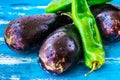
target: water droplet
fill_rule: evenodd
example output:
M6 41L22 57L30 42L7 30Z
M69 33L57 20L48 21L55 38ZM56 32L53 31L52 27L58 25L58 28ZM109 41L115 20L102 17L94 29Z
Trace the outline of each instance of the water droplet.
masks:
M46 57L49 58L49 56Z
M54 55L52 54L51 52L50 56Z
M58 34L57 37L60 37Z
M71 47L71 45L68 46Z

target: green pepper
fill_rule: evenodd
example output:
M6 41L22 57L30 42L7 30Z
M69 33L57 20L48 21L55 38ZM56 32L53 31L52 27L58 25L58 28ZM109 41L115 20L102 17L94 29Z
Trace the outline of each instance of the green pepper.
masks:
M99 31L97 27L96 22L93 15L90 10L86 0L72 0L72 18L75 25L79 32L82 39L83 48L84 52L85 65L91 69L91 71L84 75L87 75L97 69L101 67L104 63L105 58L105 54L101 38Z
M46 11L47 13L51 13L59 11L65 11L66 12L71 11L71 4L72 0L52 0L50 4L47 6ZM100 4L111 1L112 0L87 0L89 6L97 4Z

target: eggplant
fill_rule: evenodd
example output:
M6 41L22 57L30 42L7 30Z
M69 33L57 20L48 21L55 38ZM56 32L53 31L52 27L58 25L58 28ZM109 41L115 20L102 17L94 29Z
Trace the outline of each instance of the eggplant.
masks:
M94 14L98 27L104 42L115 42L120 41L120 6L117 6L109 4L100 4L102 5L98 5L92 6L90 7L93 14Z
M73 24L68 24L70 25L66 25L58 29L49 35L43 43L39 51L39 62L43 69L44 69L48 72L54 74L60 74L67 70L74 62L77 62L80 57L81 53L82 53L81 40L79 36L79 33Z
M18 52L26 53L30 51L35 49L40 46L40 45L47 36L52 32L59 27L64 25L67 24L72 23L72 20L68 17L64 15L58 14L60 15L52 14L40 14L40 15L24 16L16 19L10 22L7 26L4 32L4 36L6 44L12 49Z

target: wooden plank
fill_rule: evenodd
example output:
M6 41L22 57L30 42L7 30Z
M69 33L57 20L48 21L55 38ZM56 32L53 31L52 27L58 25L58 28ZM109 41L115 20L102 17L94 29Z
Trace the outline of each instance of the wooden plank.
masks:
M44 13L45 11L44 9L46 6L50 1L51 0L34 0L36 1L30 0L0 0L0 80L10 80L8 79L15 80L54 80L84 80L82 79L87 80L118 80L120 77L120 42L109 44L105 45L106 56L106 60L105 64L101 69L97 70L91 74L87 77L84 77L84 74L88 72L89 70L88 68L84 66L84 63L77 65L76 64L64 73L58 76L55 76L47 73L39 66L38 61L38 53L26 54L20 54L13 51L8 48L4 41L3 35L6 25L12 20L18 17L27 15L40 14ZM111 3L114 3L120 5L120 0L115 0ZM20 4L21 5L16 5L14 4L24 3L24 5ZM25 3L28 4L30 5L25 5ZM13 4L15 5L12 5Z

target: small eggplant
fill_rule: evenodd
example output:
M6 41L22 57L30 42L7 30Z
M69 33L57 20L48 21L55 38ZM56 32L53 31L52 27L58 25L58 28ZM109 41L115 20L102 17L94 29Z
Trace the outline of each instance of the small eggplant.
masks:
M80 58L81 48L81 40L79 36L79 33L73 24L68 24L70 25L67 25L58 29L54 32L49 35L42 45L39 51L39 62L42 67L43 68L49 72L55 74L59 74L65 71L71 66L73 62L75 62Z
M8 46L14 50L18 51L19 52L26 52L24 53L28 52L36 47L42 43L43 41L47 36L49 34L57 28L66 24L72 23L72 20L66 16L64 15L49 14L45 14L43 15L38 15L26 16L19 18L16 19L10 22L6 28L4 33L4 37L6 42Z
M108 4L101 4L103 5L99 5L91 6L91 10L94 15L96 19L97 24L102 37L105 43L106 42L115 42L120 40L120 7L118 6L116 6Z

